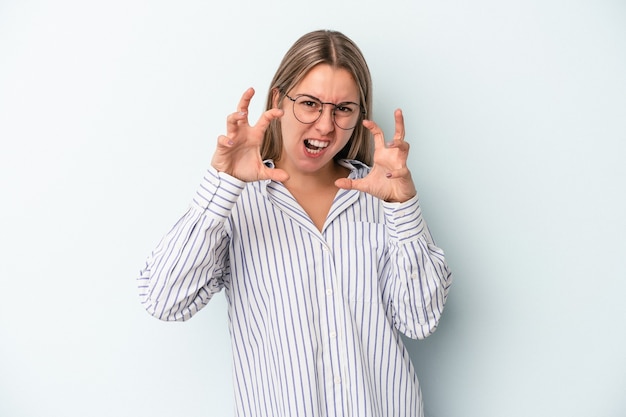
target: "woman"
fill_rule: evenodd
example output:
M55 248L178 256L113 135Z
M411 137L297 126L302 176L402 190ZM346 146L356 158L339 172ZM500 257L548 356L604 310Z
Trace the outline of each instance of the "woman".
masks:
M389 143L371 117L372 89L368 67L358 47L341 32L315 31L302 36L287 52L270 86L266 110L254 126L248 122L248 106L255 92L250 88L242 96L237 111L227 117L227 134L220 136L211 164L189 209L153 251L139 279L142 303L151 314L162 320L186 320L203 307L217 291L224 289L228 303L234 362L235 404L237 416L423 416L420 387L399 331L412 338L424 338L434 331L443 310L451 279L442 251L434 245L420 211L416 190L406 163L408 153L402 111L395 110L395 135Z

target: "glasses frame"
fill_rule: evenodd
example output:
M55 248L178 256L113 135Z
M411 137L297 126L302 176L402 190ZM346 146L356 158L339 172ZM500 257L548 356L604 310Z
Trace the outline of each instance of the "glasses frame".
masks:
M348 101L339 103L325 102L314 96L307 94L301 94L297 95L293 98L286 93L284 94L289 100L293 102L292 111L295 117L300 123L307 124L312 124L317 122L321 117L323 113L325 105L329 105L333 107L331 113L331 117L334 123L339 129L346 130L351 130L355 128L358 124L360 118L365 116L366 112L364 108L360 104L353 102ZM296 114L295 105L297 100L302 97L306 97L321 103L322 106L316 119L310 122L304 122L298 118ZM347 104L357 105L360 111L359 112L355 125L349 128L345 128L338 125L335 116L335 112L337 108Z

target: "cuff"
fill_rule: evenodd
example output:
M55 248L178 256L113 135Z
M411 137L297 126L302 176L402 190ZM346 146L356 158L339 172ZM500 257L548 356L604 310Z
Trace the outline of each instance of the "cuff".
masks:
M384 211L385 213L386 225L392 238L396 239L400 242L410 241L419 238L424 232L424 223L419 202L418 195L403 203L393 203L383 202Z
M245 187L246 183L223 172L218 172L214 167L209 167L198 188L193 203L203 210L209 211L220 217L224 218L228 217L239 196Z

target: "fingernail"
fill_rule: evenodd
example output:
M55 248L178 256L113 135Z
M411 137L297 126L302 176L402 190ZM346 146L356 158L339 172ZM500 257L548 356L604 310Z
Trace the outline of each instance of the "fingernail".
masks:
M243 116L247 114L247 112L242 111L238 113L240 114L238 115Z
M227 144L229 145L233 145L234 142L232 140L228 140Z
M392 174L390 173L386 173L386 177L389 178L393 177L392 176Z

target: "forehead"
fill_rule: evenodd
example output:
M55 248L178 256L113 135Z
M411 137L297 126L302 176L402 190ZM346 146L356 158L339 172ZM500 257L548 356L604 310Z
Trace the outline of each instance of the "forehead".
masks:
M321 64L312 68L292 90L295 94L307 94L312 95L326 101L358 101L359 95L359 90L354 78L350 72L344 68L336 68L326 64Z

